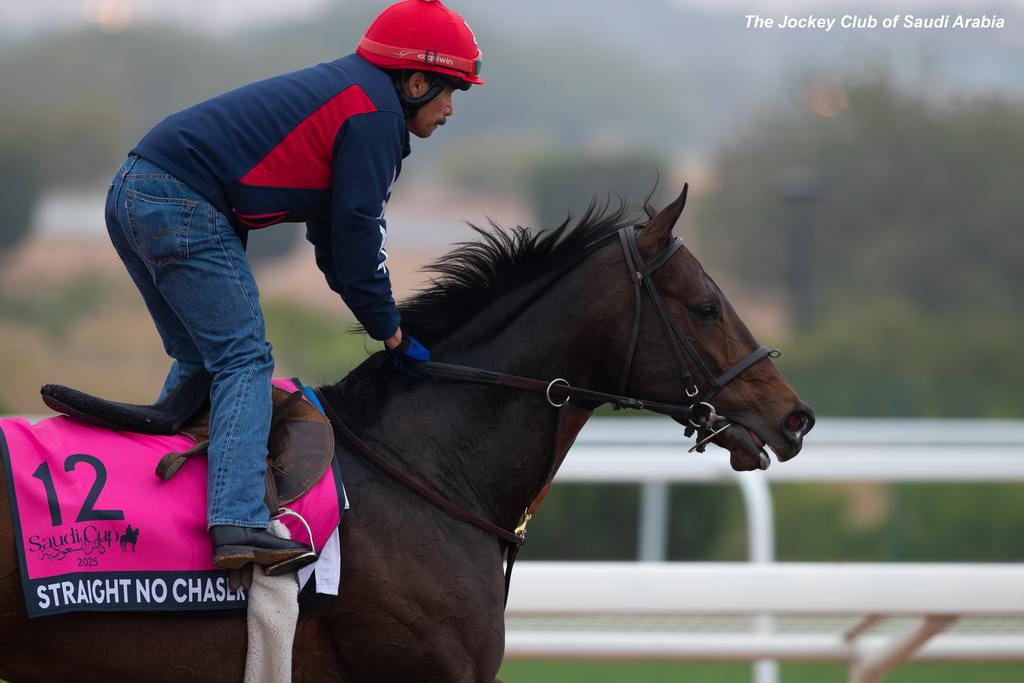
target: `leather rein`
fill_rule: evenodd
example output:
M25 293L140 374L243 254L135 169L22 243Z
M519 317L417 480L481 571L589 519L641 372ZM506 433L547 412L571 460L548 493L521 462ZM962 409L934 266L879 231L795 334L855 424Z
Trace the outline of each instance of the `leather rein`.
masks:
M778 356L780 352L760 346L743 359L717 376L712 373L692 343L678 327L651 276L684 244L678 236L645 265L636 240L636 226L630 226L617 231L634 290L634 320L625 363L616 394L575 387L562 377L546 381L454 364L431 361L409 364L413 372L433 377L532 391L543 393L551 407L560 408L574 400L594 405L609 404L618 409L649 410L687 421L686 437L696 432L698 441L691 450L703 451L705 445L732 425L728 422L716 430L715 424L725 421L716 412L711 401L723 387L747 369L765 358ZM642 293L648 293L661 322L680 375L686 401L676 405L624 396L636 351L641 323ZM524 514L524 522L514 531L509 531L477 516L406 474L375 451L347 426L318 391L318 396L333 427L358 453L427 501L454 516L502 540L506 544L505 599L507 603L513 564L525 539L526 523L547 491L557 470L557 460L551 469L548 479ZM686 361L688 357L707 381L708 388L702 396Z

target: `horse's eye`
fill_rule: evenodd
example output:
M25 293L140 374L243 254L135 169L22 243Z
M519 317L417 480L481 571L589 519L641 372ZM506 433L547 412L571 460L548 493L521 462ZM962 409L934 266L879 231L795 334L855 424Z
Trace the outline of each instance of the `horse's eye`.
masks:
M708 302L696 305L691 307L690 310L693 316L700 321L709 321L717 319L719 315L719 310L717 304Z

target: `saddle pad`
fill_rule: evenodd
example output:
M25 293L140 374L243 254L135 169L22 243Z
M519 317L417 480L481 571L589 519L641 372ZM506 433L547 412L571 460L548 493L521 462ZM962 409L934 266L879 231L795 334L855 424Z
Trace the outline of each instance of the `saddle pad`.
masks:
M246 606L246 594L229 590L227 571L214 567L206 524L207 458L189 458L174 478L162 482L154 471L164 453L188 449L194 442L186 436L160 436L111 431L59 416L32 424L22 419L0 419L0 454L4 463L27 610L30 617L71 612L155 612L234 609ZM315 549L321 550L340 523L344 493L336 463L306 495L287 506L310 523ZM281 518L294 539L306 541L309 535L301 521L290 514Z

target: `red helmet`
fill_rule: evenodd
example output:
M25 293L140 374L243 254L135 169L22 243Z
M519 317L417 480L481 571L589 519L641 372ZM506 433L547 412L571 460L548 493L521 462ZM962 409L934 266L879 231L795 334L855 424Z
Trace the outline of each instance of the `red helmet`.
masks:
M466 84L483 84L484 80L480 78L481 53L473 33L464 19L437 0L404 0L385 9L371 24L357 47L356 53L376 66L385 69L411 69L436 72L457 78Z

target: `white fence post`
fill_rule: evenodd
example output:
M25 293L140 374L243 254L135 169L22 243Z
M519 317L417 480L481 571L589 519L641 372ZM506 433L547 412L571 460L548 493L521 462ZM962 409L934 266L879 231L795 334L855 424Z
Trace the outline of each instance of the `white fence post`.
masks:
M748 552L748 561L755 564L766 565L775 562L774 515L770 487L767 480L761 472L733 473L744 498L747 524ZM753 666L753 683L778 683L779 677L778 662L771 660L757 660ZM762 634L770 634L774 629L774 620L771 615L761 614L756 616L755 629Z
M641 495L638 525L638 560L645 562L660 562L666 560L669 528L670 500L669 484L662 482L645 482L641 488Z

